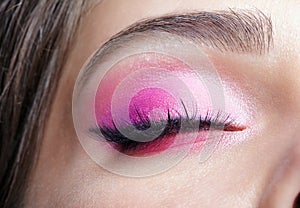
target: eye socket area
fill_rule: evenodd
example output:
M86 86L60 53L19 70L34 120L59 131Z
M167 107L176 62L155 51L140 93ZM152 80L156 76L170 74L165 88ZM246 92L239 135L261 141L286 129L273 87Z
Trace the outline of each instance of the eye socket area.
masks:
M90 130L95 133L100 137L109 142L112 147L124 154L138 156L158 153L167 149L171 146L177 134L185 134L185 139L181 143L192 143L196 141L188 141L187 135L195 134L191 138L198 138L198 141L204 142L207 132L213 130L231 131L231 132L245 130L245 126L234 123L234 118L228 113L219 109L213 109L209 92L204 82L199 78L197 74L190 66L178 59L157 53L147 53L134 56L123 62L119 62L101 81L99 85L95 101L95 112L97 123L96 127ZM200 131L201 138L198 137Z
M235 96L227 87L207 58L201 57L199 52L195 57L192 52L186 59L165 53L155 52L145 52L143 53L135 53L122 58L116 62L109 61L95 65L93 76L90 76L80 94L73 99L74 108L73 113L76 132L83 147L93 160L101 166L117 174L134 175L155 174L176 164L188 154L195 154L204 160L216 149L220 149L245 141L249 126L248 120L251 115L244 106L242 96ZM137 164L134 169L125 166L132 163Z

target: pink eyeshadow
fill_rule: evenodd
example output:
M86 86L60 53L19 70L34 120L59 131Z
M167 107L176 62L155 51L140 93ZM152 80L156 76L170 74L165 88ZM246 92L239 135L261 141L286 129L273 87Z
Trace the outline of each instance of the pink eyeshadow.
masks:
M176 92L182 91L181 86L185 86L194 99L188 99L191 97L185 96L184 104L186 105L189 116L193 116L193 112L197 116L201 115L203 117L207 115L208 110L214 110L212 103L211 96L218 96L218 94L212 95L209 91L205 82L185 63L175 58L163 54L149 53L139 54L125 58L110 68L99 83L95 98L95 118L98 125L102 127L114 128L115 121L111 113L114 112L114 116L126 121L116 127L126 128L125 124L143 124L143 120L154 121L167 121L169 111L172 118L185 117L181 102L182 96L186 91L180 94ZM170 135L158 140L154 140L139 146L139 149L132 152L127 152L128 155L139 155L157 153L165 150L173 144L175 148L195 142L191 151L202 149L209 134L208 130L201 132L197 132L196 139L191 142L191 138L195 138L195 132L190 134L186 133L178 139L175 135ZM152 73L156 69L162 69L174 75L176 81L172 88L158 87L152 83L154 78L155 81L157 76L165 76L160 74L155 74L152 76L146 76ZM239 102L234 102L231 96L225 96L226 100L226 110L228 110L228 103L231 104L229 109L231 114L235 113ZM124 86L122 85L123 81L132 76L132 74L138 75ZM117 90L121 92L118 96L114 96ZM227 101L227 97L232 99ZM112 108L113 103L116 107ZM142 71L143 73L137 73ZM145 71L147 75L144 75Z
M168 109L170 112L170 114L174 114L177 110L175 98L163 89L155 88L147 88L149 89L144 89L138 92L132 99L129 106L129 116L132 123L137 122L142 122L141 119L145 119L145 117L153 121L158 121L163 119L166 120L168 115ZM173 116L175 115L170 115Z
M128 76L142 69L160 68L171 72L177 75L191 73L191 68L181 61L175 58L161 54L153 53L146 53L144 54L138 54L124 59L117 63L110 69L107 72L99 83L95 99L95 117L98 125L102 126L113 127L111 111L111 107L112 97L119 84ZM129 110L131 118L137 118L135 111L134 105L145 110L149 113L152 109L157 108L165 112L166 117L168 108L173 108L170 110L176 111L178 100L179 98L175 98L172 96L172 92L167 92L162 89L149 87L138 92L131 100ZM146 83L132 83L136 86L143 85ZM129 93L127 89L124 89L123 92L125 95ZM120 108L122 108L123 103L120 103ZM157 120L159 119L156 115ZM124 109L125 112L128 111Z

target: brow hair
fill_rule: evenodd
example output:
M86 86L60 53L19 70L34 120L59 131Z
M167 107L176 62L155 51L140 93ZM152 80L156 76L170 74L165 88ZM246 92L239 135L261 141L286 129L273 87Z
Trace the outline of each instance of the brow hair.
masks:
M179 14L169 15L152 19L146 19L138 22L121 31L110 39L107 43L114 42L124 36L153 31L159 31L173 34L193 40L202 44L216 48L223 52L228 51L250 53L254 52L261 54L268 52L273 42L273 31L271 18L267 17L264 13L259 10L235 10L231 9L228 11L217 11L209 12L205 11L183 14Z
M204 11L181 14L171 14L150 19L144 19L129 26L113 36L104 44L96 52L85 67L86 69L79 83L83 85L88 77L93 73L93 66L101 61L104 56L111 54L117 49L124 46L130 40L144 36L150 35L157 32L166 33L182 37L202 45L216 49L222 52L245 53L254 53L260 55L268 53L273 44L273 30L271 18L266 16L264 13L257 9L253 10L238 10L228 9L230 10L212 11Z

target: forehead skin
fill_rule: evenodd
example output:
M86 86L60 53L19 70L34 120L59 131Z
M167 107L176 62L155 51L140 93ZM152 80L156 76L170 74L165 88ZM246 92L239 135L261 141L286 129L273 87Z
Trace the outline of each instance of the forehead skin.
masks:
M81 24L67 58L47 123L37 167L33 171L27 199L27 207L159 207L163 205L173 207L177 205L184 207L232 207L257 207L261 200L276 204L281 203L269 197L269 193L276 198L280 192L273 193L270 184L283 180L280 173L290 174L289 178L293 179L294 170L281 166L282 170L278 171L278 164L284 164L285 158L291 158L292 163L299 169L299 161L294 160L295 155L299 153L299 139L292 136L297 131L300 112L300 43L299 35L300 31L300 5L297 0L283 1L230 0L225 1L183 0L167 0L163 1L155 0L142 1L138 0L104 0L92 7L88 13L83 16ZM272 96L276 104L271 104L267 107L262 107L262 116L266 117L268 125L259 137L253 141L214 156L212 161L199 165L193 158L189 158L168 172L154 177L139 179L126 178L114 175L102 169L88 157L79 143L72 122L72 92L78 74L85 61L103 44L112 36L132 24L143 19L169 14L202 11L227 10L228 8L249 9L258 9L272 18L274 33L274 45L270 52L269 56L255 64L253 70L244 72L248 77L265 83L261 84L270 95L256 93L261 99L269 104ZM272 127L278 124L282 125L281 129L289 129L280 135L274 133ZM219 63L224 65L236 62L235 58L227 59L226 53ZM300 184L296 179L290 183ZM290 190L291 194L299 190L299 185L294 192ZM263 65L269 61L270 65ZM239 64L233 67L238 68Z

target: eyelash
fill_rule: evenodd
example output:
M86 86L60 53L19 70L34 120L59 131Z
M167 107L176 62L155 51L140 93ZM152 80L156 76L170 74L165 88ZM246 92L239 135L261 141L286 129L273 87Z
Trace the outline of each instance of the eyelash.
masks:
M136 111L139 116L139 121L135 120L133 121L133 125L137 129L142 131L150 128L151 124L164 129L161 134L157 138L152 141L148 142L140 142L132 140L123 135L117 128L114 122L112 120L113 127L109 127L104 125L95 127L89 130L90 132L95 133L98 137L103 138L108 142L114 147L123 153L133 152L137 150L142 146L147 149L147 145L151 144L151 142L157 141L161 142L165 138L176 135L179 131L182 123L186 123L189 128L186 128L182 131L181 129L180 133L188 133L198 131L196 132L205 131L209 131L213 126L213 130L232 131L241 131L246 128L237 124L236 124L229 114L225 114L220 111L214 114L210 111L207 111L205 116L198 116L194 113L192 117L190 117L184 103L182 103L185 111L185 116L171 116L169 108L167 114L167 121L161 120L154 122L150 123L150 119L144 114L136 107Z

